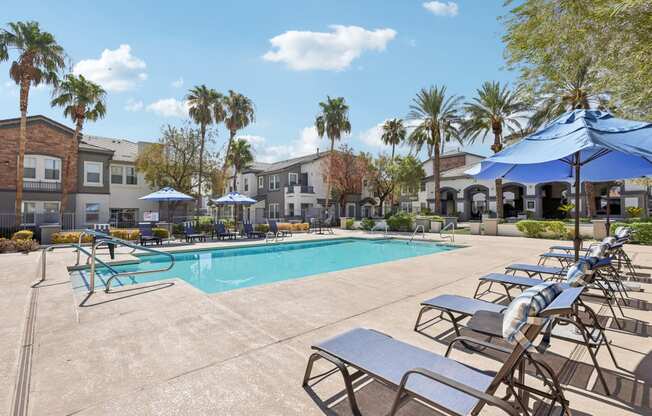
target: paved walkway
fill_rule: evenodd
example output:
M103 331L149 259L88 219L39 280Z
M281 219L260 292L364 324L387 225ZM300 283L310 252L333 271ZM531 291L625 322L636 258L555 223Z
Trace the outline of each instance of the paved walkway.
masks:
M31 290L39 274L37 253L0 255L0 308L4 315L0 323L0 410L23 406L30 415L294 415L319 415L326 414L300 386L311 343L357 326L373 328L432 351L443 353L451 333L443 322L428 329L429 338L411 331L421 300L446 292L472 296L478 276L497 271L510 262L532 262L552 241L523 238L458 236L457 242L471 245L464 249L342 271L217 294L207 295L179 280L122 288L109 295L100 293L87 300L82 308L72 293L66 267L74 263L74 255L66 250L49 255L47 280ZM614 368L605 350L598 355L614 393L611 397L603 395L586 352L569 344L553 340L551 361L561 373L574 415L620 415L651 414L652 342L649 324L652 313L652 285L646 285L646 292L632 295L638 300L626 309L625 330L610 329L608 333L621 368ZM363 414L380 415L388 412L393 393L374 382L361 387L358 395ZM346 401L341 402L342 379L336 375L314 388L317 395L329 408L327 414L350 415ZM478 354L455 351L454 358L489 370L501 364ZM652 265L652 247L631 246L627 248L638 264ZM417 403L411 403L401 410L402 415L433 414ZM292 240L316 238L298 234ZM482 414L501 414L491 409ZM337 230L338 236L352 234Z

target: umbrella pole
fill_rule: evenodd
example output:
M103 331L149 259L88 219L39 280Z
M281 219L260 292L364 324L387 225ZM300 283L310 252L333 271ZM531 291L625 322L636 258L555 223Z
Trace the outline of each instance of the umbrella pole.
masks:
M579 259L579 253L581 245L580 228L580 166L580 152L576 152L575 155L575 218L574 230L575 228L574 237L574 257L576 263Z

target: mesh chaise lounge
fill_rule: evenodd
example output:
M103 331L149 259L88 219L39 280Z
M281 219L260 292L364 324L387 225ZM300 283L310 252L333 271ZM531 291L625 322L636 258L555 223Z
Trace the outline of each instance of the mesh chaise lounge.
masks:
M490 373L394 339L389 336L370 329L357 328L312 346L313 352L309 359L303 382L306 389L335 373L341 373L353 415L361 415L353 388L353 382L360 377L366 375L396 390L395 399L389 414L394 416L404 399L415 398L440 411L460 415L478 415L485 405L496 406L509 415L521 415L523 403L513 405L506 400L512 396L517 397L519 392L526 390L530 393L537 394L535 390L522 384L521 380L515 380L514 374L517 369L522 367L527 356L528 343L534 340L540 333L543 325L549 316L568 313L582 289L569 288L551 298L548 302L539 305L543 308L531 317L542 318L529 320L519 329L523 342L514 342L501 368L495 373ZM550 383L551 391L546 397L552 399L551 408L557 401L567 410L567 403L558 384ZM312 377L313 364L321 358L330 362L335 368ZM496 397L497 389L502 385L506 386L508 395L503 398ZM473 340L484 347L493 349L497 346L478 340ZM514 301L515 306L528 300L524 295ZM551 378L555 374L544 365L548 370ZM511 319L512 315L505 314L505 319ZM542 285L548 288L558 285Z
M214 225L213 232L213 236L223 240L224 239L228 238L229 239L236 239L237 236L236 233L230 232L222 222L216 222Z
M153 232L153 228L152 224L148 222L140 223L138 226L139 230L139 244L144 246L148 243L156 244L158 245L162 244L162 238L154 235Z
M191 242L195 240L204 241L206 241L206 235L202 233L197 232L194 227L192 222L188 221L183 223L184 229L184 234L186 242Z
M262 238L265 237L265 233L259 231L255 231L253 225L250 223L243 223L243 235L250 239Z

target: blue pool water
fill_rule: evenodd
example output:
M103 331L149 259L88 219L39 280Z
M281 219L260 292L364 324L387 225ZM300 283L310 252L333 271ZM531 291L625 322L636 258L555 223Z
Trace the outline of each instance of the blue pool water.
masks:
M334 271L454 250L456 247L424 242L414 242L409 244L404 240L383 239L379 240L370 240L349 238L314 242L287 243L249 247L208 250L199 250L174 254L176 263L173 268L166 272L124 277L114 280L111 287L156 281L172 278L181 278L204 292L214 293ZM137 271L158 269L164 267L169 261L166 256L143 256L138 264L115 266L118 271ZM77 289L85 289L87 284L88 270L72 272L73 284ZM110 273L105 269L99 269L96 278L96 289L103 286Z

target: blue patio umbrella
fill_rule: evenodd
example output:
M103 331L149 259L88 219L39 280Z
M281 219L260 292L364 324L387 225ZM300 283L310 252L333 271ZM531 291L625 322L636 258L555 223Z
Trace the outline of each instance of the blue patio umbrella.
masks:
M229 193L218 198L211 199L211 201L217 205L225 205L238 206L240 205L245 206L254 204L257 202L256 200L241 194L237 192L229 192ZM237 224L237 215L234 207L234 223Z
M484 160L478 165L466 172L478 179L502 179L529 182L564 180L575 180L575 259L579 258L580 239L579 232L579 209L580 201L579 192L581 180L594 182L641 177L652 174L652 123L617 118L607 112L596 110L574 110L559 117L521 141Z
M168 202L168 222L170 219L169 204L170 202L187 201L194 200L193 197L180 192L171 187L165 187L157 191L149 194L139 198L140 200L144 200L164 202Z

